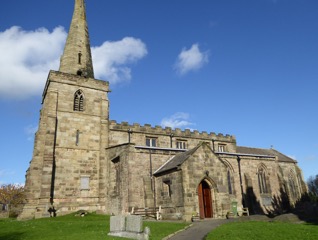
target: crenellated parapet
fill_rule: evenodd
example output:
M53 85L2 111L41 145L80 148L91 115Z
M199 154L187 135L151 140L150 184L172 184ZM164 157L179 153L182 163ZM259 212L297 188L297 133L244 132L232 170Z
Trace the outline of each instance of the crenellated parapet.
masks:
M128 122L123 122L119 123L113 119L109 123L109 128L110 130L134 133L139 133L157 135L161 135L177 137L182 138L192 138L206 140L212 141L211 140L231 142L236 142L235 136L227 134L225 135L220 133L218 134L211 132L209 133L205 131L200 132L197 130L193 130L187 129L183 130L179 128L173 129L170 127L163 127L158 125L154 126L147 124L141 125L138 123L129 124Z

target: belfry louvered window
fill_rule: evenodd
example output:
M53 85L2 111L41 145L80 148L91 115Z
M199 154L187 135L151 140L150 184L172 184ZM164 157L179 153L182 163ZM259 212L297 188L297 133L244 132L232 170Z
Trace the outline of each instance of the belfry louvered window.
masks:
M75 93L74 98L74 111L84 111L84 96L82 91L80 90L79 90Z

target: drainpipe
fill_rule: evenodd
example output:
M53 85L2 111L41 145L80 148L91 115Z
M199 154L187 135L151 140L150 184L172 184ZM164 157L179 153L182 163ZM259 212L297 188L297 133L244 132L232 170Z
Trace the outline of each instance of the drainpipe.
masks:
M151 182L151 189L153 192L153 183L152 168L152 159L151 148L149 151L150 161L150 165L149 174Z
M213 138L212 140L212 149L214 153L215 151L215 143L214 145L215 140Z
M172 139L174 135L172 132L170 135L170 148L172 148Z
M151 148L149 151L150 161L150 168L149 172L151 183L151 188L153 195L154 204L154 208L156 208L156 195L155 182L154 177L152 171L152 157L151 150L152 152Z
M133 131L129 128L128 131L128 142L130 145L131 141L131 135Z
M243 190L242 176L241 171L241 166L240 162L241 160L239 156L237 156L238 168L239 172L240 186L241 190L242 202L242 206L245 207L244 195Z

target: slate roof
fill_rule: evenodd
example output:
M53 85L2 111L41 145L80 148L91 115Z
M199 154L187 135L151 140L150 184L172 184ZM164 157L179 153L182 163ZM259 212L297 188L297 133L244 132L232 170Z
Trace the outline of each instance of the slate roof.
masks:
M241 152L241 154L262 155L274 156L278 157L278 161L287 162L291 162L295 163L297 162L293 159L281 153L274 149L267 149L255 148L247 147L237 146L237 152L238 156Z
M237 146L237 152L235 153L231 153L240 156L240 154L244 155L248 155L276 157L278 158L278 161L285 162L290 162L295 163L297 162L293 159L277 151L278 150L270 149L255 148L247 147ZM168 171L175 170L179 167L198 149L203 143L201 143L194 148L189 150L185 152L180 153L176 155L170 159L158 169L154 172L155 176Z
M202 144L200 144L196 146L196 147L185 152L180 153L176 155L170 159L157 170L154 173L154 175L159 175L164 172L174 169L176 169L183 164L183 162L187 160Z

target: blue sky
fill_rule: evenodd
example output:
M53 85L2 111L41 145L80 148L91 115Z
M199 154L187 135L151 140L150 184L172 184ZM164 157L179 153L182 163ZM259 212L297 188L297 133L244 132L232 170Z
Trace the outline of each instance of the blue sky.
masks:
M296 159L303 170L305 179L318 173L318 143L317 132L318 114L317 109L318 95L318 1L313 0L136 0L87 0L87 16L96 78L110 81L110 118L117 121L195 129L203 131L235 135L239 146L267 148L273 147L279 151ZM26 170L32 157L34 134L37 128L43 87L50 69L57 70L73 11L74 1L11 0L1 4L0 12L0 103L1 107L0 170L0 183L23 183Z

